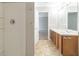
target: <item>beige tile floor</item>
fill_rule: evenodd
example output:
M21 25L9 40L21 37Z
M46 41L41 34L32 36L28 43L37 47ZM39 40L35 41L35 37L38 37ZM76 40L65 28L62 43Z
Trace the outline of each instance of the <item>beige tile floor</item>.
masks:
M35 46L35 56L60 56L61 55L58 50L57 50L55 46L51 40L39 40L39 41Z

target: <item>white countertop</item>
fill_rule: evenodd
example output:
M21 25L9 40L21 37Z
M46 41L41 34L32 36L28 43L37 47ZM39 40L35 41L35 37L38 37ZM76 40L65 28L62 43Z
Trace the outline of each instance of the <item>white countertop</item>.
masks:
M51 28L51 30L56 32L60 34L60 35L64 35L66 36L69 35L67 36L72 35L78 35L78 31L76 31L68 29L55 29Z

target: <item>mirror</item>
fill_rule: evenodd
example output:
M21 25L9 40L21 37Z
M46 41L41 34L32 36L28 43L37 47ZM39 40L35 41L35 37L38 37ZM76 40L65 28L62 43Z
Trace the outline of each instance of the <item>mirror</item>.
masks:
M68 15L68 29L75 30L77 31L78 29L77 28L77 24L78 20L77 19L78 13L76 12L69 12Z

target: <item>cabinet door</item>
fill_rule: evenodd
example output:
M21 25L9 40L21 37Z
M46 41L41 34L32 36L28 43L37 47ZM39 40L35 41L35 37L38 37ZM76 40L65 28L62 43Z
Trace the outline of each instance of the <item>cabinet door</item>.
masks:
M78 55L78 37L76 36L68 36L70 37L65 36L64 38L63 36L63 55L66 56L73 56Z
M56 32L53 32L53 39L55 46L56 44Z
M50 38L53 42L53 32L54 31L50 30Z
M63 48L63 42L62 35L58 35L59 39L58 37L59 41L59 50L62 55L63 50L62 46Z
M52 43L56 44L56 32L55 32L51 30L50 31L50 39L54 42Z
M56 47L59 48L59 34L57 32L56 37Z

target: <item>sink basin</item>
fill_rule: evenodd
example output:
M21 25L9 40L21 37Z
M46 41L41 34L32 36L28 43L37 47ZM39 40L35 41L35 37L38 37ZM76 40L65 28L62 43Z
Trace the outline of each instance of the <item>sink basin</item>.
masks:
M69 33L71 32L67 30L66 32Z

